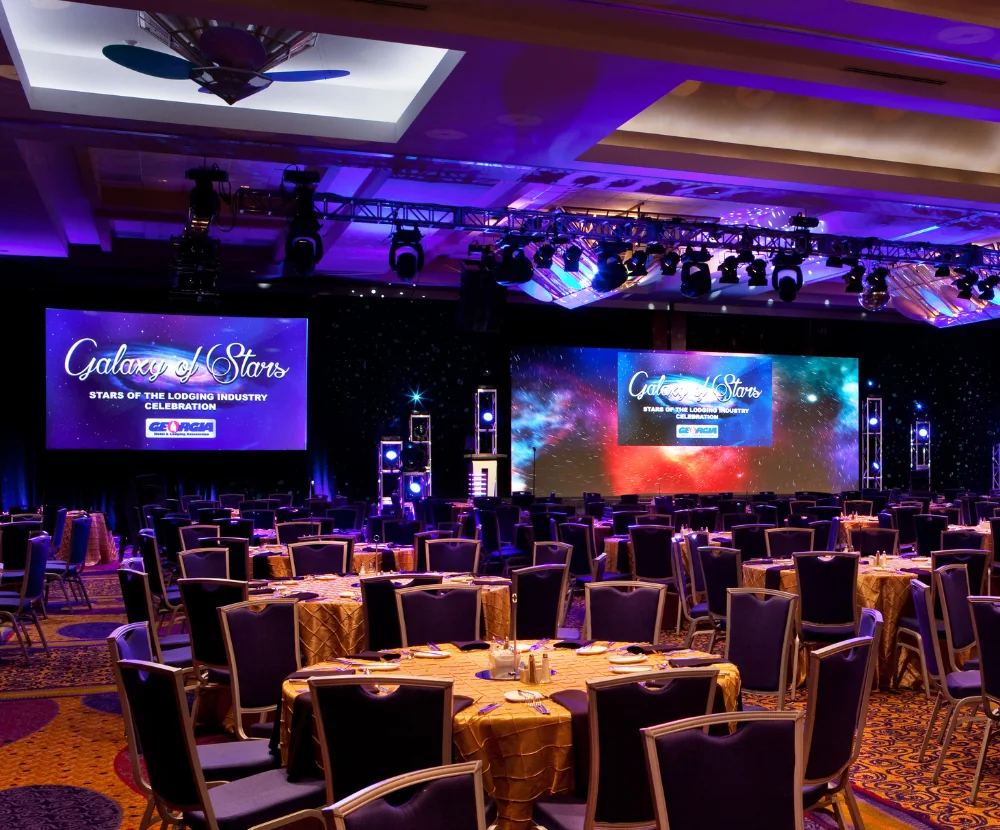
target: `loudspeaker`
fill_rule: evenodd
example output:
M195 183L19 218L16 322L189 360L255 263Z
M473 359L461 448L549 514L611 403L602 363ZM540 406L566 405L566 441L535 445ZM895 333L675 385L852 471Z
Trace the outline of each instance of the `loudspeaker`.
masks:
M457 328L464 332L495 333L501 331L506 297L506 288L497 284L491 275L482 271L463 269L459 294Z

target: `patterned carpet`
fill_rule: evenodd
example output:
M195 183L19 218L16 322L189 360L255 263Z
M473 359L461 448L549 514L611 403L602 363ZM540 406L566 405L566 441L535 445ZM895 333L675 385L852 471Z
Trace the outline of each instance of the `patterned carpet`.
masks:
M107 660L106 635L125 619L113 571L86 576L95 611L70 615L53 608L43 626L53 654L46 659L35 639L31 668L23 668L16 646L0 647L0 767L4 789L0 789L0 829L5 830L112 830L137 828L145 803L133 787L117 698ZM976 808L967 803L982 727L978 724L960 731L947 758L939 785L930 784L935 756L918 765L917 753L931 704L915 692L879 692L873 695L863 753L853 775L867 829L878 830L1000 827L1000 751L992 752ZM837 826L830 816L808 815L806 830L831 830ZM574 607L567 624L578 623L583 609Z

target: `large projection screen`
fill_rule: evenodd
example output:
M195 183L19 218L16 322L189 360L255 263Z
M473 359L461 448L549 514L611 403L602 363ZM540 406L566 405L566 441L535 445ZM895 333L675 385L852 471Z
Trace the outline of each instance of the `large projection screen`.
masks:
M122 450L305 450L307 421L307 320L129 313L46 309L46 445L50 449Z
M569 348L522 348L511 353L512 488L573 495L588 491L607 493L745 492L810 490L825 492L856 488L858 479L858 364L855 358L846 358Z

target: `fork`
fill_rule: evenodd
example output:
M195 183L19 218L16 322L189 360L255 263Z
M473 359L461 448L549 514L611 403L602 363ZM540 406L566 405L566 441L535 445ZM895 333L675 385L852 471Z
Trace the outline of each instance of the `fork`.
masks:
M543 704L539 703L534 703L529 706L541 714L546 715L550 714L549 710Z

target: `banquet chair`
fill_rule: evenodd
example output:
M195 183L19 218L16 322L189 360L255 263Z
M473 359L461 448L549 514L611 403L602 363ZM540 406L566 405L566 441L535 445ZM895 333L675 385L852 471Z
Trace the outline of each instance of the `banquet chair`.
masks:
M211 537L218 537L221 535L219 526L214 524L194 524L179 528L181 551L202 547L202 540Z
M830 520L835 517L841 515L841 508L838 506L832 506L816 505L806 509L805 514L810 516L812 521L817 521Z
M478 539L479 535L475 512L473 511L460 516L459 527L460 525L459 538L470 539ZM552 516L553 524L555 520Z
M254 510L241 511L241 518L250 519L253 523L255 529L260 530L270 530L275 528L275 514L273 510L265 509L256 509Z
M280 720L282 685L287 676L301 669L298 604L295 599L255 599L219 608L224 645L231 679L232 702L236 733L242 741L254 738L269 739L273 730L273 723L266 720L269 714ZM256 722L247 726L244 719L256 715Z
M138 744L134 722L123 685L119 662L123 660L161 663L152 648L149 625L143 622L124 625L112 632L107 639L111 665L123 718L134 784L147 799L147 805L137 830L144 830L152 825L153 812L156 807ZM280 767L280 759L271 753L267 743L257 742L225 741L227 742L198 745L196 751L206 779L214 784L236 780Z
M532 821L547 830L582 830L594 827L653 827L654 816L641 730L659 724L679 721L711 713L717 694L718 667L706 667L646 672L641 678L627 676L587 681L586 700L580 700L580 695L572 695L568 703L586 714L589 725L589 752L579 752L574 746L574 756L582 761L575 770L579 780L588 775L586 795L543 795L533 802ZM578 780L577 793L583 792Z
M982 685L982 710L987 719L972 787L970 801L972 805L976 804L979 789L990 742L1000 721L1000 655L1000 599L988 596L974 596L969 598L969 602L973 621L975 638L979 644L979 654Z
M973 715L982 702L982 688L980 672L976 670L949 672L942 657L940 643L933 626L933 601L931 589L917 579L912 579L910 584L921 640L928 684L928 693L935 693L935 701L918 756L919 762L923 762L939 713L948 712L938 739L942 745L932 780L936 785L962 709L971 705Z
M924 512L919 505L898 505L890 507L890 511L894 527L900 532L898 542L900 549L908 549L916 543L916 533L914 517Z
M188 510L191 503L197 501L204 501L205 499L204 495L200 494L181 494L179 501L180 509L185 512Z
M702 625L707 623L710 628L713 624L706 602L699 601L696 595L692 581L684 565L684 558L681 544L679 540L672 542L671 551L674 572L678 577L678 594L679 614L681 618L681 625L687 624L688 630L685 640L685 646L690 647L693 638Z
M975 630L968 601L970 594L968 570L965 565L954 564L940 567L933 572L935 595L940 602L945 630L946 640L945 666L949 672L959 672L979 669L979 660L974 658L961 661L958 655L976 648Z
M218 508L219 506L215 500L199 499L189 501L186 506L182 504L182 510L187 512L189 518L193 520L198 520L198 511L207 508Z
M416 572L423 572L428 570L426 554L426 542L436 539L447 539L452 538L452 532L441 530L428 530L414 534L414 543L415 552L414 567Z
M691 569L692 602L696 603L702 600L705 594L705 586L701 560L697 553L698 547L708 546L710 542L710 535L704 531L692 531L686 535L688 554L687 558Z
M531 639L556 638L573 639L569 634L561 634L559 628L565 615L568 575L568 566L551 564L511 570L511 593L519 598L517 613L512 622L512 636L516 639Z
M599 520L603 518L607 504L605 501L592 501L585 504L584 507L585 514Z
M178 583L190 634L193 667L197 683L192 706L192 720L197 724L197 714L202 694L210 688L229 685L230 680L221 623L218 608L247 601L247 583L233 580L209 579L179 579Z
M30 539L34 536L42 533L42 525L38 523L10 523L2 526L0 530L0 551L4 568L1 574L3 583L20 582L24 575L30 548Z
M893 529L865 527L850 530L850 535L851 548L864 556L873 556L879 553L894 555L898 554L898 530Z
M18 642L25 660L25 666L30 666L30 658L27 646L32 645L27 624L32 623L36 628L39 638L47 656L51 654L35 608L41 603L46 584L45 569L50 549L50 537L45 534L31 538L19 591L6 592L0 596L0 622L9 622Z
M690 517L691 527L696 530L706 530L710 532L714 532L718 529L719 519L719 511L717 507L699 507L691 510Z
M854 827L860 829L864 826L850 780L850 770L860 753L864 735L873 677L877 661L877 644L880 631L876 630L874 637L852 639L817 650L809 654L808 699L806 710L805 741L806 760L804 777L803 807L811 811L831 809L839 826L843 826L839 797L846 803Z
M403 647L433 643L480 640L481 587L468 585L423 585L397 589L396 598Z
M392 676L392 692L371 693L372 678L360 675L310 677L308 683L326 780L326 803L333 803L363 791L385 779L430 768L450 766L452 760L454 704L453 679Z
M661 830L699 830L736 827L804 829L804 818L802 802L804 753L803 746L803 712L752 711L707 715L649 727L642 730L657 828ZM738 782L738 795L718 796L718 781ZM712 727L723 727L724 733L716 734ZM730 724L736 732L730 735Z
M769 525L773 527L778 526L778 509L773 505L768 504L754 503L753 510L757 517L756 523Z
M167 626L168 631L172 629L183 610L179 588L175 585L169 585L165 575L163 564L157 549L156 537L141 533L139 539L139 548L145 572L148 576L151 594L156 604L158 616L169 617Z
M961 508L953 506L945 506L942 511L947 518L948 524L952 524L957 525L962 524Z
M186 634L168 635L160 636L149 587L149 574L126 568L119 568L117 572L127 619L129 624L148 623L152 659L156 662L181 668L191 666L190 637Z
M336 528L343 530L357 530L362 528L363 524L359 511L356 507L346 506L339 506L341 507L328 508L325 513L326 517L334 520Z
M143 521L144 527L148 529L154 529L155 519L171 511L165 506L160 504L145 504L141 506L140 511Z
M478 573L480 553L480 541L465 539L452 539L446 538L426 541L426 554L428 570L437 572Z
M239 509L240 505L245 499L245 494L228 493L224 494L219 494L218 501L221 507L227 509Z
M193 524L192 520L185 515L178 515L166 514L155 521L155 532L157 543L167 562L176 567L177 557L181 549L180 534L180 528Z
M354 795L344 798L323 810L329 830L454 830L486 830L487 825L481 761L435 767L402 774L369 786Z
M179 556L180 569L182 578L230 580L229 553L227 547L213 547L195 548L182 552Z
M501 541L498 517L494 511L485 509L477 509L481 543L479 567L483 573L488 573L508 575L511 568L529 565L529 557L510 544L506 544Z
M304 506L311 516L317 518L325 517L327 509L334 506L326 495L307 498L303 501Z
M742 690L757 695L775 696L778 711L783 710L788 687L789 655L792 647L798 597L794 594L780 591L755 588L730 588L727 592L727 636L725 650L725 659L739 668Z
M765 540L768 558L789 558L797 553L808 552L814 549L815 530L811 527L799 528L770 528L765 531Z
M681 532L685 527L691 530L691 509L678 509L674 511L672 519L673 525ZM708 532L704 531L698 530L695 532Z
M312 518L311 513L306 507L281 506L275 510L275 520L276 524L281 524L302 521L307 521Z
M540 543L536 542L533 546L533 554L532 565L536 566L553 564L569 566L574 550L573 545L561 542L550 542Z
M805 514L791 514L784 519L784 526L787 528L799 528L801 529L808 528L813 520L812 516Z
M52 535L52 546L54 550L59 550L62 540L66 525L66 521L68 510L67 508L61 508L57 511L56 520Z
M556 523L554 518L549 512L534 512L530 514L530 520L535 542L546 542L557 541L556 528Z
M945 530L941 533L939 550L953 550L957 549L968 550L982 549L986 536L975 530Z
M815 500L803 499L795 499L789 501L789 514L805 514L809 508L814 507L816 504Z
M930 556L932 551L940 547L941 533L947 530L948 520L946 516L941 514L918 514L914 517L915 537L915 552L920 556Z
M792 555L799 588L800 609L794 656L797 661L800 648L807 643L833 643L854 638L857 632L860 614L856 588L860 556L856 553L804 552ZM792 697L794 701L797 686L797 673L793 673Z
M848 516L856 514L860 516L873 516L873 502L868 500L850 499L852 500L845 500L843 507L843 513Z
M292 576L297 577L302 576L336 574L341 575L351 572L351 561L348 557L348 542L330 541L323 542L296 542L288 545L288 553Z
M326 786L323 780L306 779L290 782L284 769L275 767L208 789L206 778L219 773L206 770L201 763L202 750L196 745L193 730L194 717L188 713L181 670L144 661L122 660L117 663L121 679L123 706L127 706L135 744L142 749L145 774L157 810L167 825L167 816L180 814L180 819L172 819L168 823L203 830L232 830L254 828L262 830L309 819L323 820L319 808L326 803Z
M629 528L629 535L632 546L634 566L632 576L639 581L662 584L676 588L677 582L671 554L674 528L661 525L634 525Z
M426 585L440 585L444 579L441 575L428 574L415 576L403 584L398 576L376 576L359 578L359 583L362 599L361 603L364 623L364 650L369 651L378 651L401 648L403 644L400 627L398 607L395 596L398 589L405 587L416 587Z
M316 522L310 521L291 521L293 522L280 523L275 525L276 533L276 540L277 544L288 545L295 543L303 536L314 535L319 532L319 526Z
M633 525L659 525L666 521L669 522L669 517L661 514L634 514Z
M81 597L91 611L93 607L82 578L86 563L86 559L93 519L88 516L73 518L70 523L70 547L69 558L65 561L54 559L48 561L45 568L45 579L46 583L44 605L47 607L50 581L58 582L66 601L66 607L70 613L75 613L67 589L68 585L75 600Z
M637 582L620 583L610 582L606 583L593 583L585 585L585 608L584 639L620 642L656 644L659 640L667 586L661 584Z
M983 500L975 502L975 511L974 522L977 524L984 521L987 521L994 516L994 511L1000 504L994 501L987 501Z
M247 580L253 577L249 548L249 543L247 539L240 537L221 537L201 539L202 545L213 545L226 548L229 573L229 578L236 580Z
M992 552L978 549L953 549L951 550L933 551L931 555L931 572L935 571L942 567L950 565L963 565L967 568L970 591L978 595L986 595L989 582L989 567L992 560ZM938 609L938 603L934 602L936 609L935 614L939 619L943 618ZM933 591L936 599L936 587Z
M750 524L756 524L760 523L760 517L755 513L741 513L721 514L722 528L723 532L731 532L733 527Z
M384 538L385 542L399 545L414 545L413 538L415 534L423 530L423 523L418 521L408 520L388 520L383 523Z
M707 651L711 652L720 633L728 631L728 589L743 587L742 557L739 550L709 545L697 548L697 555L700 559L705 582L706 604L712 623L710 644Z
M239 519L218 519L213 522L219 529L219 535L227 537L239 537L245 539L249 544L253 542L254 532L255 529L253 519L242 517Z
M292 500L293 496L291 492L287 492L283 493L272 493L268 494L267 500L274 503L275 508L286 507L290 507L292 504Z
M213 507L209 508L200 508L196 513L194 519L197 524L210 524L219 519L227 519L231 518L231 511L227 509L218 507Z

